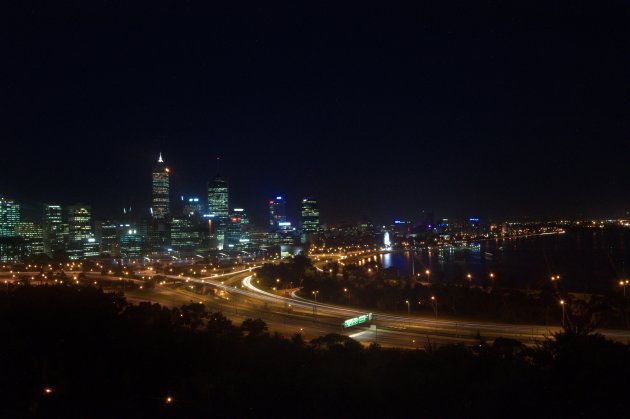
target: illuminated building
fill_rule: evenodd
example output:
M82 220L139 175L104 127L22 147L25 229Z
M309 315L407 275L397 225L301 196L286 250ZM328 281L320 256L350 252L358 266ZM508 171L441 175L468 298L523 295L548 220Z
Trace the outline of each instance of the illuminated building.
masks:
M50 256L53 256L53 252L64 248L64 243L62 221L62 209L60 205L44 204L43 211L43 217L42 228L44 253Z
M0 237L15 237L16 235L15 228L20 220L20 208L19 204L12 200L0 197Z
M8 236L0 236L0 262L4 263L20 261L29 255L31 250L29 245L25 239L15 236L12 237Z
M100 253L100 246L98 242L95 237L89 237L89 238L82 240L82 257L86 258L91 257L98 257Z
M225 230L229 213L229 196L228 183L218 175L208 184L208 212L210 216L213 216L213 221L215 230L216 248L220 250L223 248L225 234Z
M142 257L142 245L143 241L142 237L137 230L132 228L129 224L125 225L120 225L120 257L127 259L134 259Z
M480 219L477 217L472 217L467 219L466 226L466 233L472 236L477 236L481 234Z
M117 257L119 252L118 233L118 226L110 220L103 220L95 224L95 236L100 245L100 253L112 256Z
M158 161L152 172L152 206L151 210L153 218L158 219L164 219L170 212L170 183L169 179L170 175L170 169L166 166L160 153Z
M44 252L42 227L30 221L21 221L16 225L15 229L16 235L26 240L30 247L30 254L40 254Z
M303 198L301 206L301 220L302 242L310 242L310 236L318 232L320 223L319 216L319 211L317 201L312 198Z
M269 201L269 223L271 231L275 231L279 229L279 223L287 222L285 201L282 196L276 196L276 198Z
M249 235L249 220L245 211L241 208L235 208L232 215L231 214L226 225L225 238L225 246L232 248L244 246L250 242Z
M228 183L224 179L217 175L208 185L208 212L216 217L228 217L229 213L229 196Z
M391 229L397 237L403 238L408 236L411 234L412 226L412 221L406 220L397 219L392 222Z
M204 213L204 209L203 200L198 197L187 197L181 196L182 206L182 215L187 216L200 216Z
M98 254L98 248L95 252L93 248L98 245L93 234L91 222L91 206L82 204L77 204L68 207L68 254L71 259L79 259L87 255L85 254L86 250L92 257L96 251L96 257Z
M69 238L69 242L76 242L92 237L91 214L91 208L89 205L79 204L68 207L68 216Z
M171 228L170 232L171 236L171 246L174 250L181 251L186 251L184 250L192 251L199 244L200 238L200 234L196 229L192 219L185 216L183 217L174 217L171 221Z

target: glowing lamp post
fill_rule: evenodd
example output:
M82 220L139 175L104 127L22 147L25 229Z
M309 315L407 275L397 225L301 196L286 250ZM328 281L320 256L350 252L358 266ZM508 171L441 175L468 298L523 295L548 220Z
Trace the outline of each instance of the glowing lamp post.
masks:
M431 300L433 307L436 320L438 319L438 313L437 300L435 296L431 296Z

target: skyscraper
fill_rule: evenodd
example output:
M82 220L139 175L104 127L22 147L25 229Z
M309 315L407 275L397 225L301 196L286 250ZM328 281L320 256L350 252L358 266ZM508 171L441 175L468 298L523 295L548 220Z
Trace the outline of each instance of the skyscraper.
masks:
M68 251L70 259L79 259L86 256L85 251L89 250L90 255L98 254L98 248L94 249L98 244L94 237L91 222L91 206L83 204L78 204L68 207L68 226L69 246Z
M119 229L115 222L111 220L101 220L96 222L94 228L96 240L100 243L100 253L116 257L119 255L119 242L118 237Z
M225 226L226 228L229 212L229 196L228 183L218 174L208 185L208 209L209 215L214 217L212 221L215 225L216 248L220 250L223 249L225 234Z
M64 245L62 223L62 209L60 205L44 204L43 213L43 223L42 228L44 251L47 255L52 256L54 251L57 250L62 249Z
M201 217L204 213L204 209L203 200L198 197L191 196L187 197L181 196L182 206L182 215L189 217Z
M229 198L228 183L218 175L208 184L208 213L217 217L228 217L229 213Z
M234 208L233 212L228 219L225 235L225 244L231 248L243 246L249 243L249 219L243 208Z
M141 236L136 229L130 228L127 224L127 228L121 229L120 234L120 257L128 259L133 259L142 257L142 243L143 241Z
M276 196L276 198L269 201L269 222L271 231L275 231L278 229L279 223L287 221L286 215L286 211L285 202L282 196Z
M69 242L75 242L92 237L91 214L91 208L89 205L81 204L77 204L68 207Z
M18 203L10 199L4 197L0 197L0 237L15 237L16 235L15 228L20 220L20 207Z
M16 235L25 239L30 247L30 254L39 254L43 253L43 248L42 227L39 225L31 221L21 221L16 225L15 229Z
M302 242L306 242L310 241L309 236L316 233L319 229L320 220L319 219L319 211L317 201L312 198L303 198L301 206L301 220L302 238Z
M192 218L185 216L180 216L178 217L173 217L171 221L171 229L170 231L171 245L174 250L181 252L187 251L192 252L199 243L199 239L200 235Z
M153 218L158 219L164 219L170 212L170 183L169 179L170 173L170 169L166 166L160 152L158 161L152 172L152 207L151 209Z

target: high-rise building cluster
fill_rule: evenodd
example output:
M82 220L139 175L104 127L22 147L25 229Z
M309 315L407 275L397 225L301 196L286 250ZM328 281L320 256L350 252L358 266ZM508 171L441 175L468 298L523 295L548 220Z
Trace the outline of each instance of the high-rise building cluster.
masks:
M269 225L258 230L251 224L248 213L244 208L231 206L229 183L218 173L209 180L205 195L180 195L180 199L172 199L171 170L160 153L151 175L151 206L147 212L138 212L133 208L124 208L122 213L112 219L94 219L91 206L81 203L66 206L50 203L42 204L41 221L22 219L19 202L0 196L0 262L20 261L30 256L44 254L54 258L76 260L94 257L108 257L126 259L174 257L188 257L215 252L243 252L249 254L257 254L275 249L274 253L280 253L280 249L307 244L315 240L320 231L319 212L316 200L309 197L302 199L299 211L299 222L293 223L287 214L286 201L281 195L269 200Z

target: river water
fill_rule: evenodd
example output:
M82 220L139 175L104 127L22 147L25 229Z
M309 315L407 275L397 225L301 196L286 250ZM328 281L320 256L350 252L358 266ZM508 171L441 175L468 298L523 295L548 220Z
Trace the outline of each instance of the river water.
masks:
M413 268L410 252L384 254L380 256L380 262L384 268L394 267L402 274L413 271L426 279L425 270L430 270L430 281L450 281L468 279L478 284L487 284L493 281L490 277L491 272L503 286L523 288L537 288L546 281L551 281L551 276L561 276L557 286L568 291L603 293L615 288L620 289L618 282L630 272L630 230L624 229L599 230L595 229L572 230L563 234L483 241L457 248L442 248L416 252Z

